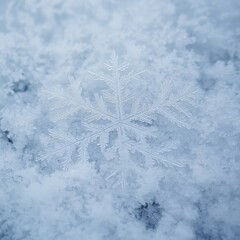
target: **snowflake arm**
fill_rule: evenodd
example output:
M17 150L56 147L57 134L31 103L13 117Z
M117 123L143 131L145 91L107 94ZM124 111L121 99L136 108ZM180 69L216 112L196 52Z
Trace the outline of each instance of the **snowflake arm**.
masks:
M192 103L192 102L195 91L189 90L190 89L185 90L183 94L179 97L171 98L172 81L169 81L168 84L165 84L164 92L157 103L144 110L140 109L139 111L135 112L126 118L125 121L129 122L138 121L150 124L154 118L154 114L157 113L163 116L180 127L190 128L189 127L189 125L183 120L186 120L191 117L190 110L186 107L193 104Z
M81 110L87 113L91 113L91 120L105 119L110 121L117 120L108 110L105 105L104 100L100 97L96 96L97 100L97 107L92 106L90 102L82 99L80 85L79 81L70 80L70 83L68 87L68 92L64 91L62 87L59 87L54 90L50 91L45 89L43 91L49 100L54 100L54 105L52 109L53 113L54 113L53 117L53 121L56 122L67 118Z

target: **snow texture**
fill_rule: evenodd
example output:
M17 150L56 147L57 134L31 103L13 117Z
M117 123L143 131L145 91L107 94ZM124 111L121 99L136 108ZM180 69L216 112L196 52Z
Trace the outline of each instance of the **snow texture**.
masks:
M0 0L0 240L76 240L80 239L93 240L160 240L240 240L240 99L239 95L240 85L240 2L236 0L225 1L221 0L120 0Z

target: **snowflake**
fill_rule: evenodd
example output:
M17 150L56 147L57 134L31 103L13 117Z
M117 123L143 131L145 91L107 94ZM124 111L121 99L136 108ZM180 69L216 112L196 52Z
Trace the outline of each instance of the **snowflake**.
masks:
M135 96L129 89L130 82L141 77L144 71L135 73L128 71L129 64L120 64L117 56L114 52L110 59L105 65L107 74L97 74L93 72L88 72L97 80L102 81L106 84L107 88L100 93L94 95L94 101L85 98L81 86L81 82L73 78L69 79L69 84L67 90L57 86L54 91L44 90L49 99L54 100L54 121L58 121L63 120L79 112L85 113L84 124L85 133L77 138L64 131L53 129L48 132L54 138L64 143L64 146L46 155L44 158L60 153L65 155L64 168L68 168L72 161L72 154L76 150L82 160L86 160L89 158L88 153L88 148L90 143L96 140L106 161L101 161L102 167L100 171L106 181L110 181L113 186L117 186L121 185L122 189L126 185L127 177L129 171L135 172L136 166L142 167L151 166L157 163L165 163L180 167L182 165L168 161L160 156L164 153L168 152L176 147L174 143L166 143L158 152L154 152L149 143L156 130L153 123L158 113L180 127L187 127L186 120L191 116L188 107L192 102L194 92L188 89L182 92L181 96L175 97L172 96L172 83L173 79L166 74L162 79L162 88L160 96L157 101L147 102L140 96ZM145 159L142 161L137 159Z

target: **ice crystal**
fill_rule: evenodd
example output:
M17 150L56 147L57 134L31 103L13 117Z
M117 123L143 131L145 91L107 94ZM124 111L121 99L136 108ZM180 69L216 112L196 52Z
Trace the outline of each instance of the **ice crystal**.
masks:
M64 146L46 155L44 158L60 153L65 155L64 168L68 168L71 165L73 152L77 152L81 159L85 161L89 159L88 150L90 143L97 141L105 160L99 170L104 179L111 182L112 187L121 185L121 189L126 185L129 172L136 173L136 167L148 167L158 163L165 163L180 167L181 165L167 160L161 157L162 154L170 151L177 146L173 143L167 143L156 152L151 147L149 143L149 139L154 136L156 129L153 122L158 114L162 116L180 127L188 127L186 119L190 117L189 104L192 104L192 99L194 92L189 89L183 91L181 95L176 97L172 96L172 85L173 79L167 74L162 77L161 90L161 96L155 101L150 102L145 102L141 96L137 96L129 91L129 86L130 82L142 77L144 71L136 72L128 71L129 64L120 64L118 57L114 52L110 59L105 65L107 74L99 74L89 71L95 80L102 81L107 85L107 89L100 94L94 94L94 101L87 99L82 93L81 81L74 78L70 78L68 88L56 87L54 91L44 90L50 100L54 100L53 117L54 122L61 121L70 117L79 112L83 112L88 116L84 118L84 134L81 134L78 138L62 130L51 129L49 132L50 136L64 144ZM139 160L143 157L143 161Z

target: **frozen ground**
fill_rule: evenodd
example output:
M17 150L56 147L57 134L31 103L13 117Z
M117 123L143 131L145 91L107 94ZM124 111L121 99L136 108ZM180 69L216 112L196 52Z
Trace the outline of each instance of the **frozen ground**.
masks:
M0 240L7 240L124 240L240 240L240 77L240 2L235 0L62 0L0 0L0 7Z

